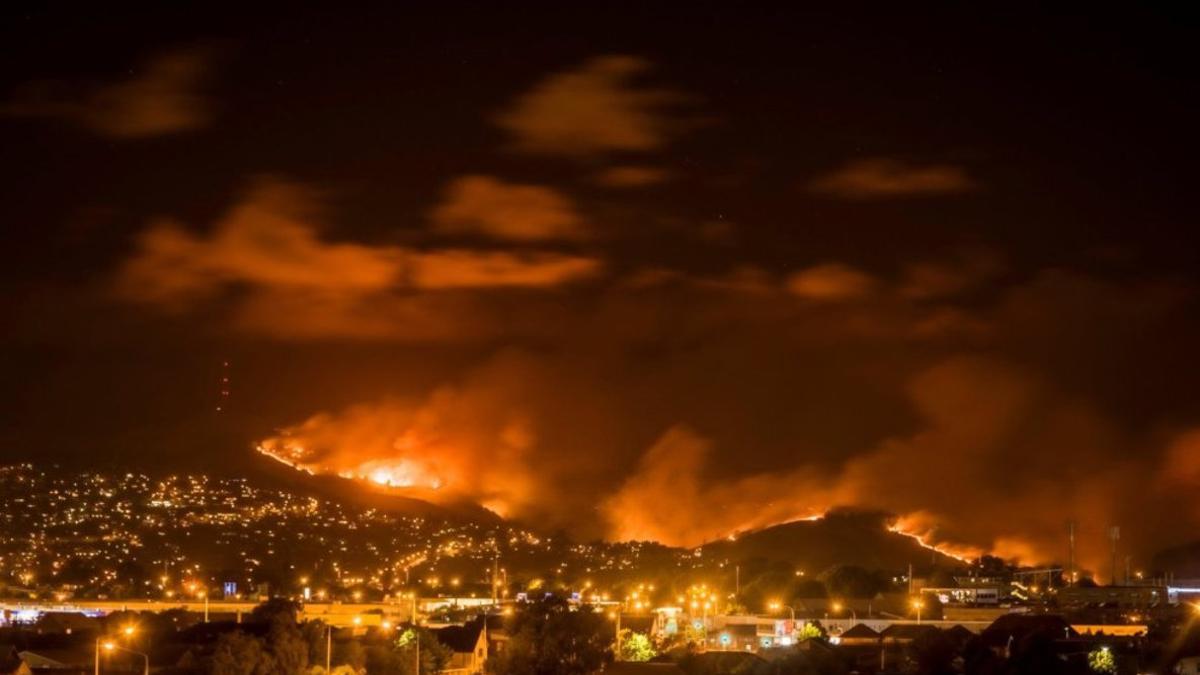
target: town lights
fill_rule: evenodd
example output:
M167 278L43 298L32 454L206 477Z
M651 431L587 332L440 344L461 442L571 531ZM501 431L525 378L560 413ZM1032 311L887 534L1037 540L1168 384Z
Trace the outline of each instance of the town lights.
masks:
M125 636L132 636L136 631L135 626L131 625L126 625L122 630Z

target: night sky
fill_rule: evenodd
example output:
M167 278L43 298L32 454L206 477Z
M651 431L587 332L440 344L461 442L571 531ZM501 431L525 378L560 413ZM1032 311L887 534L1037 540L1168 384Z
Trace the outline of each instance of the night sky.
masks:
M1061 556L1066 522L1074 519L1099 556L1110 524L1140 557L1184 540L1200 521L1199 250L1194 232L1197 94L1191 64L1196 22L1163 10L1075 14L1040 11L747 9L725 4L524 7L441 3L375 11L131 10L3 9L0 79L2 302L1 458L107 469L253 471L264 462L256 447L311 470L472 499L505 514L587 535L692 543L841 506L886 510L937 542L1034 561Z

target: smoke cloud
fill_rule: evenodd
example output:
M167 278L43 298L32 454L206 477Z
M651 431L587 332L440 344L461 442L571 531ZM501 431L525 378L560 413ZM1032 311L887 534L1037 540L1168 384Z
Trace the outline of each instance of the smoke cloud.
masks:
M260 451L309 472L337 474L433 499L468 498L509 517L567 529L578 536L649 540L688 547L742 531L820 515L837 508L880 509L896 515L895 527L953 555L995 554L1028 562L1063 561L1066 522L1075 521L1080 532L1079 561L1107 577L1106 526L1126 522L1123 546L1145 553L1170 540L1168 532L1144 524L1172 514L1189 501L1179 490L1151 489L1156 485L1182 488L1196 483L1195 448L1200 431L1182 431L1163 440L1133 436L1105 417L1092 402L1076 397L1030 369L994 356L951 356L901 377L902 406L912 414L906 432L884 435L864 448L813 448L809 439L767 433L768 441L725 429L755 423L753 414L735 411L736 421L696 412L689 422L667 422L681 406L698 411L723 397L696 388L687 395L701 400L679 406L661 404L666 391L688 391L684 376L669 368L656 373L623 366L612 352L595 352L586 360L510 351L461 382L439 389L423 402L388 401L315 416L261 443ZM1188 519L1200 516L1193 504Z

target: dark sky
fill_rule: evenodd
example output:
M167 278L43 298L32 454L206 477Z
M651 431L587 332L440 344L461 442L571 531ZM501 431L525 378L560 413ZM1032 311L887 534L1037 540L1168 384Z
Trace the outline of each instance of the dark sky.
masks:
M1161 513L1200 519L1200 396L1196 392L1200 250L1193 232L1196 95L1191 58L1196 22L1160 9L1080 14L1014 9L741 9L727 3L527 7L440 3L372 11L161 8L153 12L5 8L1 67L4 279L0 451L5 459L147 469L249 470L257 443L313 470L430 487L588 534L649 537L684 543L845 505L890 510L935 540L1032 559L1054 556L1067 519L1099 537L1116 522L1140 556L1181 536L1142 524ZM233 382L219 414L223 361Z

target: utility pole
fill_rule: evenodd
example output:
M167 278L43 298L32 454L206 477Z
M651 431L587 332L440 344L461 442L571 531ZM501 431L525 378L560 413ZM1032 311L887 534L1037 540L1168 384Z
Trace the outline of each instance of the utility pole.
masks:
M1068 576L1066 582L1068 586L1073 584L1075 577L1075 521L1068 521L1068 542L1069 546L1068 557Z
M740 565L735 565L735 602L740 596Z
M621 609L619 603L615 612L615 649L614 660L619 661L621 660Z
M414 675L420 675L421 668L420 653L420 636L418 628L417 601L417 597L414 592L413 596L412 615L412 619L415 654L415 660Z
M330 673L331 661L331 637L332 625L327 623L326 628L326 644L325 667L325 674L327 675Z
M499 581L498 560L498 551L493 560L492 578L491 585L491 600L493 607L497 602L497 589Z

